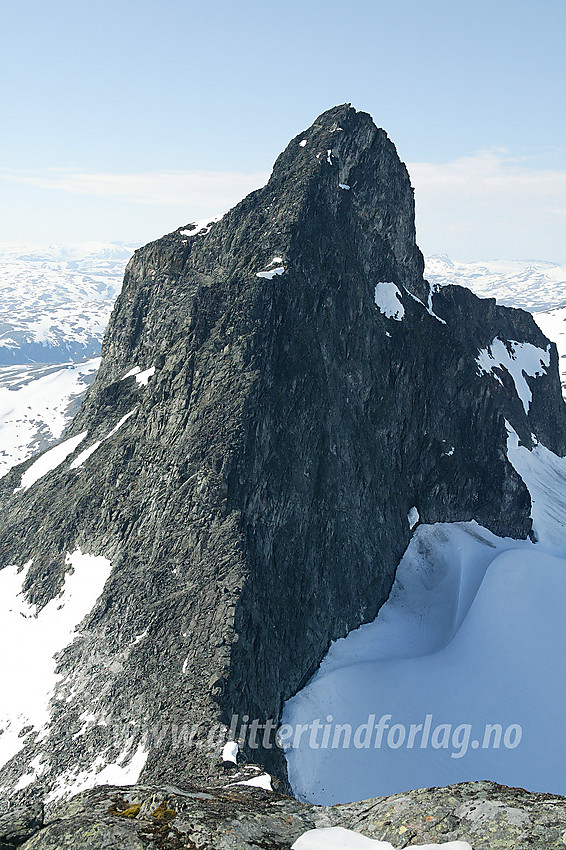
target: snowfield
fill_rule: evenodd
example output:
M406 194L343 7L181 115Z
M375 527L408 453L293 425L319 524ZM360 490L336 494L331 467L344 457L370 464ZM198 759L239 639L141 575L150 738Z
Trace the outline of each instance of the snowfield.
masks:
M94 358L83 363L48 366L22 366L0 367L0 477L6 474L11 467L25 460L35 453L41 451L60 438L79 405L83 395L94 379L100 363L100 358Z
M120 290L125 267L136 246L123 244L85 243L73 246L55 246L36 248L0 245L0 365L32 363L62 363L90 358L99 355L102 338L115 300Z
M501 784L566 795L566 739L562 732L566 710L566 620L562 614L566 595L566 461L542 446L527 450L509 425L508 456L531 493L534 528L538 543L499 538L475 522L419 526L398 568L392 593L375 620L333 643L321 665L306 687L285 704L280 740L285 744L290 783L299 799L317 804L332 804L427 787L488 778Z

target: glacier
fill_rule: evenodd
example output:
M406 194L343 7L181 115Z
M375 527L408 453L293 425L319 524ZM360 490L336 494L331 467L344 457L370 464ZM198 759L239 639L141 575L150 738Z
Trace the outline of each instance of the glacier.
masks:
M539 444L528 450L508 425L508 457L530 491L535 542L498 537L476 523L442 523L418 526L399 566L391 594L375 620L333 643L319 668L306 687L286 703L282 718L289 778L296 796L306 802L331 805L420 788L489 778L502 784L565 795L566 742L561 734L566 707L566 623L562 612L566 593L566 461Z

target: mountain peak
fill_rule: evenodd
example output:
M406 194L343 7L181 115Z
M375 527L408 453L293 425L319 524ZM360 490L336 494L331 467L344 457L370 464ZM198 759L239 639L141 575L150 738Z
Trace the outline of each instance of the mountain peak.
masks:
M6 573L40 613L61 594L75 562L87 573L96 564L105 587L69 645L60 645L47 724L40 735L14 736L14 755L0 773L3 785L17 785L41 756L41 780L56 795L69 793L80 778L108 768L121 777L174 781L181 763L194 777L208 779L221 769L221 755L234 716L277 725L283 703L312 675L331 642L374 618L390 592L396 569L414 530L407 517L418 515L423 523L475 520L497 534L526 537L532 529L528 490L506 457L507 421L527 447L535 433L549 448L564 452L566 438L556 352L526 314L485 302L454 286L432 295L422 274L423 260L415 242L413 191L393 144L367 115L344 105L324 113L280 154L268 184L250 195L219 220L200 227L182 227L137 251L128 266L104 341L100 371L63 444L13 470L1 480L0 564L27 568ZM520 375L501 350L504 340L538 349L547 366ZM243 749L243 756L285 779L285 759L272 745ZM488 349L498 338L500 358L512 371L490 371Z
M323 220L335 229L328 234L330 243L337 243L344 239L355 244L366 273L377 275L376 280L390 280L401 284L418 297L427 300L428 288L423 278L424 262L415 240L414 197L407 170L384 130L378 128L369 114L357 111L347 103L322 113L309 128L296 136L276 160L271 177L264 191L272 203L282 202L290 209L302 207L295 197L301 194L302 204L311 225L309 236L317 220Z

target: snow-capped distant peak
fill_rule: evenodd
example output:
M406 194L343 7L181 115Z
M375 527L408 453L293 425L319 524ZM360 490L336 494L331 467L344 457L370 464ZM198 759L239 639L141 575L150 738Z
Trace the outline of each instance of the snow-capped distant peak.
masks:
M480 297L495 297L499 304L514 307L519 307L534 312L556 308L566 302L566 266L542 261L495 260L476 262L464 262L454 261L445 254L438 254L425 258L425 276L431 284L438 286L455 284L467 287Z

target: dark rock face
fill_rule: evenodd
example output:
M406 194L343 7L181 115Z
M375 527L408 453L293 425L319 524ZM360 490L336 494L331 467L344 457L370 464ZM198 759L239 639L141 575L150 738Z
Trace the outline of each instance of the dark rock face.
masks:
M396 848L465 840L476 850L531 850L549 850L563 846L566 827L566 800L562 797L532 793L487 782L477 782L410 792L343 806L319 807L304 805L290 798L264 791L236 786L222 789L135 786L122 788L107 786L84 792L58 808L48 820L46 827L24 845L24 850L127 850L158 850L194 850L288 850L301 835L310 830L340 826L379 841L388 841Z
M498 534L525 537L531 529L529 492L506 458L506 418L529 446L532 432L558 453L566 448L566 426L554 345L549 373L530 381L534 400L527 414L508 375L501 383L477 371L476 356L495 338L549 345L528 314L483 301L456 286L435 294L431 309L421 254L415 244L413 192L392 143L367 115L344 105L325 113L278 157L268 186L251 194L219 221L201 230L182 228L135 252L104 341L102 367L69 434L89 433L71 457L24 492L12 493L29 461L0 481L3 509L0 527L1 564L33 562L27 581L28 598L41 607L61 590L67 553L77 549L109 558L114 568L103 593L72 645L59 655L59 681L48 737L28 745L0 775L7 784L25 772L31 759L43 752L46 789L63 773L69 782L99 756L113 764L123 750L115 729L130 729L132 755L144 734L148 756L143 781L173 781L181 768L202 779L217 772L225 729L211 749L195 747L217 720L228 727L232 715L277 720L283 703L312 674L331 641L374 617L390 591L396 567L411 537L406 513L415 505L424 522L475 520ZM394 282L405 314L400 321L385 315L373 300L379 282ZM284 765L279 750L259 748L245 755L283 777ZM133 411L133 415L75 471L69 463ZM145 386L125 374L135 366L157 370ZM80 733L85 710L105 722ZM182 731L201 722L193 741Z
M18 847L24 843L43 827L43 804L32 805L15 807L10 811L0 816L0 848L7 847Z

